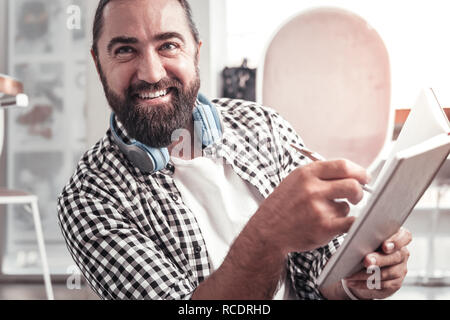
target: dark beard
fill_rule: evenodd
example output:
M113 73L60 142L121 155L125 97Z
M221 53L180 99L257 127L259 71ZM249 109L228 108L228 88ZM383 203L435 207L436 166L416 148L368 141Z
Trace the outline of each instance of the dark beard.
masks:
M105 77L99 66L99 72L107 100L112 109L131 137L136 140L150 147L157 148L168 147L172 142L172 134L176 129L186 128L189 121L192 121L192 114L195 104L200 86L200 81L198 67L196 73L196 77L193 83L184 89L181 82L177 79L163 79L155 84L150 84L144 81L129 87L124 94L125 98L124 101L110 89ZM136 102L136 92L144 90L158 90L170 88L172 99L172 103L149 107L143 106Z

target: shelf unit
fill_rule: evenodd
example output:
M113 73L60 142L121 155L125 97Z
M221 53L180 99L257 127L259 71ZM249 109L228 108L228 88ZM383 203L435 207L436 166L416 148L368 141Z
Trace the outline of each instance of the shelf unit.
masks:
M6 136L7 142L7 187L22 189L36 194L39 198L39 205L50 267L51 274L65 274L74 264L67 250L57 222L56 199L73 172L79 159L86 148L86 122L85 117L86 83L86 66L89 52L86 25L83 15L81 29L69 30L66 23L68 18L67 9L70 5L78 5L83 13L86 1L80 0L8 0L8 73L22 81L25 93L29 96L29 107L21 110L15 109L8 112ZM18 207L12 207L7 210L6 239L5 251L2 258L2 275L34 275L40 268L32 222L27 214Z

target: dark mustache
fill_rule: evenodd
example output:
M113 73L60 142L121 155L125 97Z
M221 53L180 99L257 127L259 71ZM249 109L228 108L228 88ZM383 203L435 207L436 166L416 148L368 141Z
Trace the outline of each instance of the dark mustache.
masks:
M174 88L180 90L182 87L182 82L176 79L170 79L166 78L161 80L157 83L149 83L145 81L141 81L135 84L130 85L130 86L127 90L126 94L131 97L143 91L147 91L149 90L154 91L158 91L169 88Z

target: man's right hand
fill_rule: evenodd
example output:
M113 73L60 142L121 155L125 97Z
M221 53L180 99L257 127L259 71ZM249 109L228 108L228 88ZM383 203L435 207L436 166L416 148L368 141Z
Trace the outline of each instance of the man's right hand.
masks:
M354 221L354 217L347 217L350 208L346 202L335 202L334 199L346 199L355 205L363 198L363 190L360 183L366 184L370 180L365 169L347 160L316 162L293 171L261 205L232 245L229 252L221 266L205 281L200 284L192 295L192 299L272 299L285 267L285 257L290 252L305 252L326 245L337 235L348 231Z
M334 161L319 161L297 169L288 176L262 204L252 219L259 234L278 248L285 254L295 251L300 252L309 251L325 245L338 235L346 233L354 222L354 217L348 217L350 208L347 202L336 202L335 199L347 199L351 204L356 204L363 199L363 190L361 184L366 184L371 180L365 169L347 160L336 160Z

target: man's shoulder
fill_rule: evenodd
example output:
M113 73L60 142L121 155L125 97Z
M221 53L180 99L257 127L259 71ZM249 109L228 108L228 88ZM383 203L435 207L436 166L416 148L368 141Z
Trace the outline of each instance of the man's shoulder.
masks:
M268 126L270 129L279 131L287 135L291 134L295 134L295 131L289 122L282 117L276 110L271 107L262 105L256 102L237 99L222 98L212 100L224 118L225 121L232 122L245 122L254 125L256 124L259 128L262 126Z
M111 143L108 131L104 137L103 137L94 145L85 152L78 162L74 173L69 181L65 186L62 192L62 195L75 192L80 192L88 185L92 187L97 186L106 185L112 176L114 176L109 173L118 171L117 164L120 163L118 158L119 154L116 149Z
M260 116L269 114L276 113L276 111L269 107L265 106L253 101L248 101L239 99L223 98L216 98L211 101L219 108L221 112L228 113L256 113L260 115Z
M213 99L212 102L218 109L224 120L228 122L243 122L261 125L269 125L273 122L281 118L277 111L270 107L262 105L256 102L237 99L223 98Z

